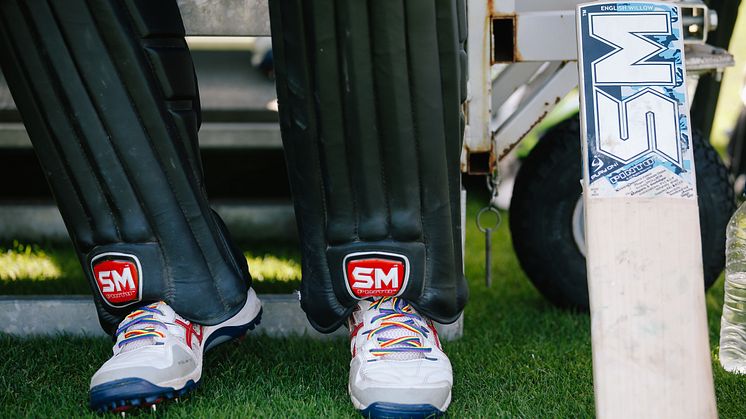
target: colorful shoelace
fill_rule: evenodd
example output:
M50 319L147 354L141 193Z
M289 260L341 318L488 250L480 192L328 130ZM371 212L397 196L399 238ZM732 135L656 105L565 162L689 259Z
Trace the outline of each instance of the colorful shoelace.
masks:
M119 348L136 340L147 338L164 338L166 334L157 330L155 326L161 326L166 329L166 325L161 321L155 318L155 314L164 315L157 307L158 303L154 303L134 311L125 317L125 321L116 331L117 336L124 331L124 338L118 344ZM131 327L137 325L144 325L141 327L127 331ZM162 342L156 342L155 345L162 345Z
M375 335L380 347L369 350L372 354L378 357L389 354L404 352L415 352L426 353L431 352L432 348L424 346L423 340L430 332L427 327L423 325L424 321L407 302L397 297L384 297L377 300L370 306L368 310L379 310L380 314L372 318L371 323L381 320L380 326L364 332L371 340ZM412 332L416 336L406 336L395 338L387 338L379 336L382 332L397 328L402 328ZM391 300L391 308L382 307L383 303Z

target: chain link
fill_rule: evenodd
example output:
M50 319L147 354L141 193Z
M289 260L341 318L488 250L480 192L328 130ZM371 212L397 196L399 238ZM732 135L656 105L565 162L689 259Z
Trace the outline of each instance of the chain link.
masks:
M497 208L497 203L498 191L500 180L498 174L497 168L495 168L493 172L485 177L486 183L487 188L490 193L490 198L488 206L492 207Z

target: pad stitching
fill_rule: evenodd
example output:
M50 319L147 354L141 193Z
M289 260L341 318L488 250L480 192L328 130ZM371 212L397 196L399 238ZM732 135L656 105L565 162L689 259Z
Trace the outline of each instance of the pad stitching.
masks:
M328 224L327 201L324 178L324 171L322 167L323 154L321 150L320 131L320 124L317 119L316 111L316 95L308 93L308 85L315 83L315 74L310 74L313 70L309 64L305 74L306 78L305 83L299 83L307 86L299 86L295 89L291 88L292 82L289 75L286 77L287 91L288 95L294 97L296 102L301 102L301 108L305 111L310 107L306 105L310 102L312 111L308 113L306 122L307 126L313 126L313 129L303 130L314 136L311 140L315 142L314 152L311 157L314 161L314 167L317 171L321 181L318 186L321 203L321 210L325 225ZM313 51L313 45L309 47L307 38L298 43L303 46L306 57L302 57L308 62L309 49ZM289 121L294 130L299 129L299 125L292 116ZM327 233L327 225L323 227L324 239L328 244ZM301 16L300 23L304 27L306 23ZM302 90L302 97L293 90ZM304 32L302 26L299 32Z
M143 54L143 58L150 68L152 76L156 74L154 65L144 50L151 47L156 47L160 49L184 49L189 50L182 35L172 37L166 36L164 37L158 37L148 38L138 37ZM214 227L209 229L211 234L216 241L222 245L226 260L233 268L235 273L242 277L242 271L238 266L226 238L217 227L212 214L208 209L209 218L206 214L204 217L206 223L212 223ZM166 109L191 111L194 100L175 99L171 100L166 99L163 90L163 83L156 83L163 98L163 102ZM230 306L226 303L221 291L213 277L213 283L223 303L225 311L229 311ZM193 162L187 154L186 160L192 173L198 173L197 168L193 166ZM193 191L197 200L201 197L204 197L197 181L198 188ZM128 7L126 12L130 17L131 28L134 32L134 20ZM179 137L179 131L172 126L170 131ZM171 117L165 124L176 124ZM194 233L195 240L199 243L199 240ZM209 264L205 264L211 272ZM189 107L184 103L189 102ZM179 23L183 28L183 22ZM188 143L181 139L184 144ZM199 93L197 90L196 94L198 97ZM184 217L188 222L188 217ZM204 247L200 244L200 248Z
M81 77L81 82L83 89L88 95L92 107L95 111L102 129L106 134L114 156L118 162L124 175L128 177L126 167L123 163L121 156L118 150L111 141L112 136L109 128L101 114L100 110L95 101L91 99L95 96L91 94L88 83ZM79 67L77 60L74 59L71 53L71 60L77 71L78 75L84 74ZM59 17L52 7L52 14L59 27L63 26L59 22ZM121 228L118 228L119 233L119 241L125 242L124 236L121 233ZM71 44L70 43L61 31L63 42L67 45ZM132 192L137 200L137 194L130 182L129 186ZM152 227L151 223L148 223L148 229L152 235ZM140 200L138 199L138 204L141 204ZM140 205L140 209L142 210L142 205Z
M142 211L143 215L147 221L160 250L160 254L163 259L162 268L165 275L164 280L171 277L171 270L168 261L168 257L163 247L153 226L155 224L147 210L141 194L133 184L132 190L136 197ZM95 16L92 17L93 25L99 33L100 38L111 61L115 72L121 81L123 78L115 61L111 56L107 47L107 43L105 39L101 34L101 30ZM117 158L122 164L122 170L127 174L132 171L124 162L116 148L112 147ZM168 280L166 283L166 299L170 301L173 299L173 288ZM134 110L136 108L126 88L124 90L130 105ZM140 126L143 127L143 122L138 112L133 112L140 123ZM102 117L102 124L109 133L110 131ZM99 106L94 103L94 109L100 113Z
M415 160L417 165L417 171L419 175L417 180L419 189L420 209L419 213L420 217L420 222L422 226L421 233L422 240L425 247L425 266L423 270L423 275L427 275L427 262L429 258L427 250L427 230L423 212L423 195L425 191L422 181L421 156L420 131L417 123L417 119L414 116L416 107L414 100L414 85L412 77L411 62L408 25L407 13L407 8L404 6L404 16L405 36L407 41L405 45L407 57L407 73L408 83L410 87L410 107L412 111L411 117L414 135L414 140L416 152L416 156Z
M331 275L328 257L326 251L320 252L320 256L323 260L321 266L326 267L325 271L322 268L322 275L326 273L325 278L331 292L326 295L327 302L329 303L330 308L335 309L334 305L341 306L334 290ZM318 164L316 165L321 176L322 184L320 188L322 203L321 209L325 222L328 222L328 218L325 192L323 182L323 171L321 168L321 161L320 142L318 141L319 129L319 125L316 120L314 114L314 123L317 143L315 157ZM329 247L328 233L326 226L323 230L323 237L327 250ZM308 76L308 83L315 83L315 74L313 78L309 73ZM294 94L288 85L286 88L288 96L292 96ZM355 223L354 233L357 237L357 217L355 217ZM301 44L305 46L306 54L308 54L309 47L305 41ZM307 24L301 16L301 25L305 26ZM347 157L347 145L344 141L345 154ZM305 305L307 300L303 299L301 302L302 307ZM285 38L284 36L280 39L284 46L285 42ZM290 81L290 78L288 74L286 79L287 85ZM353 210L355 207L354 194L352 198L353 204ZM314 112L315 114L315 101L312 101ZM307 283L307 281L302 281L302 288ZM339 16L335 7L335 17ZM283 12L280 19L282 23L282 17L286 16ZM306 265L304 262L304 266L313 266L310 264ZM309 71L314 71L312 67ZM349 174L349 164L348 166L348 176ZM303 27L302 26L300 32L302 32ZM281 11L283 7L279 7ZM284 50L288 49L283 47ZM311 50L314 50L312 46ZM283 56L285 53L283 50ZM343 125L345 120L343 119Z
M444 73L442 69L443 63L441 56L441 47L439 33L438 7L436 5L433 11L434 17L435 35L435 45L437 60L438 78L440 90L439 98L441 103L442 113L440 121L443 131L443 138L444 162L446 174L445 180L446 184L447 197L449 202L449 208L448 215L451 219L451 223L454 223L450 206L451 190L450 192L451 178L448 168L448 134L445 116L447 112L447 104L445 98L446 93L443 84ZM437 288L427 280L427 275L423 279L424 284L423 291L420 301L421 303L415 306L425 313L433 312L427 307L432 300L432 296L436 296L441 289ZM453 235L453 227L449 225L448 231ZM452 237L450 245L455 245ZM424 254L428 254L427 247ZM455 259L451 262L455 264Z
M82 211L86 216L83 218L91 231L92 231L91 220L87 209L82 203L80 192L78 190L77 185L71 181L69 183L73 192L78 199L77 203L78 203ZM11 36L3 29L9 27L6 20L5 25L0 25L0 32L4 32L4 38L8 41L8 45L14 52L17 57L21 56L18 50L19 46L13 41ZM43 122L49 137L48 139L51 144L53 149L57 152L58 156L62 155L58 146L52 138L52 130L45 118L40 118ZM28 84L29 90L33 99L34 104L40 112L42 108L37 105L38 101L38 96L35 89L31 88L31 84L24 78L24 82ZM26 70L26 65L19 59L16 62L19 67ZM91 287L95 286L92 282L92 276L86 274L86 277ZM61 163L61 167L67 171L68 169L67 165ZM23 16L23 12L18 3L19 10ZM69 175L63 173L67 179L70 179ZM22 73L25 74L30 74L27 70ZM77 240L74 240L76 247L78 244ZM0 13L0 17L4 16Z
M218 297L225 313L230 311L225 298L215 280L217 276L208 262L205 255L204 249L204 245L200 239L195 233L193 224L185 212L182 204L174 192L175 201L181 212L184 220L188 226L196 243L199 248L205 266L212 277L211 283L215 289ZM138 58L148 66L149 72L146 77L150 83L153 83L152 76L156 73L152 63L144 53L140 37L136 35L137 44L140 53ZM139 113L135 112L136 116L143 126L144 131L156 158L160 161L162 158L153 145L153 140L151 136L144 127L143 121L140 117ZM131 12L128 7L124 7L124 12L128 18L125 24L131 33L137 34L136 30L133 26L134 19ZM171 124L170 118L164 118L164 123L169 134L178 135L178 130L174 130ZM171 187L172 193L175 189L171 177L167 171L163 170L164 176ZM153 90L159 93L164 104L167 100L163 96L162 88L158 82L155 83L157 88ZM175 289L173 281L169 281L169 296L172 300ZM128 92L127 93L133 108L138 109ZM196 200L199 200L198 194L191 188ZM167 263L165 265L166 269L170 270ZM232 257L229 263L234 264ZM178 149L172 144L177 152L178 154ZM165 166L161 163L161 169ZM139 55L136 51L134 55ZM206 217L202 217L207 221ZM234 272L238 272L237 268Z
M47 75L52 83L56 98L62 105L63 111L71 122L70 124L75 135L74 141L70 141L70 144L74 144L80 151L82 156L85 156L84 160L87 170L93 173L95 181L94 184L99 194L104 198L103 203L110 218L112 227L114 228L117 240L121 240L122 235L117 220L119 219L114 214L111 195L105 191L101 180L101 176L91 163L91 151L80 140L85 136L81 133L79 123L70 110L70 103L65 99L65 95L61 88L62 83L58 75L51 71ZM38 45L45 45L40 36L34 24L28 24L31 11L19 5L19 8L26 19L29 29L29 33L34 39ZM54 10L50 8L50 15L57 25L57 29L61 36L62 42L70 52L69 44L66 39L62 30L62 26ZM45 52L46 48L41 48L40 56L40 60L46 64L50 69L55 67ZM69 55L71 60L77 71L77 62L70 53ZM64 166L74 173L69 164L64 164ZM59 154L64 157L64 151ZM82 197L79 193L78 200ZM74 175L69 179L75 179ZM86 200L80 200L81 204ZM66 162L66 158L61 159Z
M323 187L322 194L322 202L324 203L322 210L324 214L325 226L325 233L326 241L329 242L329 232L327 212L327 202L333 202L326 198L328 194L327 190L328 186L325 180L329 178L328 163L330 159L328 157L324 147L322 138L326 138L323 120L323 118L317 118L317 124L318 140L316 143L316 148L319 155L321 178ZM312 95L315 99L313 102L313 110L318 116L321 103L318 79L318 71L315 67L310 66L313 73L310 79L317 94ZM313 39L310 43L311 49L316 57L315 51L317 47L316 38L316 21L312 18L308 24L312 29L307 31ZM356 214L356 203L354 199L354 195L350 192L350 200L352 203L352 215ZM349 158L345 162L345 171L349 182L350 177ZM346 156L347 145L343 138L340 145L345 151L342 153ZM341 95L336 95L340 103L340 113L343 100ZM337 45L336 27L335 23L334 30L335 33L334 40ZM339 60L335 54L334 59L338 67ZM350 182L348 183L348 187L352 193ZM344 118L342 118L343 130L344 132ZM354 225L353 227L353 235L356 235ZM335 236L334 241L339 241Z
M142 195L133 184L132 190L137 199L143 214L149 225L158 246L162 260L162 268L165 275L164 280L171 277L171 270L168 261L169 258L163 247L153 226L155 222L151 218L146 208ZM108 48L104 48L119 79L124 80L119 69ZM91 13L94 27L98 33L102 44L107 45L106 39L102 35L97 19ZM165 299L173 301L173 288L170 281L166 281ZM132 172L124 162L114 146L115 154L122 164L125 174ZM148 138L150 138L144 128L144 124L138 112L133 112L141 127ZM136 109L128 90L124 89L130 105L134 109ZM100 112L99 107L94 104L95 109ZM102 119L102 123L106 128L107 124Z
M405 17L404 21L406 38L407 70L408 82L410 86L410 104L412 111L411 115L415 140L417 169L418 175L418 183L420 195L420 220L422 227L422 238L424 258L422 270L423 274L422 280L423 284L423 294L426 289L425 279L428 277L430 256L428 249L428 229L424 217L424 197L425 191L422 181L421 153L420 132L415 115L417 109L414 99L416 95L416 88L413 82L412 71L412 62L408 25L408 17L409 13L405 2L404 13Z
M386 231L387 233L386 238L390 239L393 237L392 230L393 230L392 221L390 201L391 197L387 187L386 168L385 156L383 151L384 147L381 131L379 127L383 124L380 123L379 98L376 92L376 86L374 58L375 58L373 36L368 36L368 41L370 54L371 70L371 75L373 76L372 93L374 105L375 119L378 125L375 130L378 147L379 160L381 161L380 170L381 180L384 197L385 214L387 226ZM368 33L373 27L371 7L374 3L369 1L367 13Z
M170 265L168 262L168 254L164 250L160 241L158 241L159 247L161 250L161 255L165 260L162 266L163 269L167 275L166 278L170 278L172 277ZM143 121L138 112L133 112L140 124L153 152L154 156L158 156L153 147L151 138L145 127L144 121ZM166 281L166 286L167 288L165 293L166 297L169 301L173 301L174 287L171 281ZM137 109L128 89L125 88L124 90L128 98L130 106L134 109ZM111 60L114 65L113 67L118 74L120 80L125 80L121 74L118 66L116 65L117 61L110 56ZM164 172L164 177L169 185L172 187L173 185L168 174ZM94 25L101 35L101 30L98 23L94 17ZM148 216L147 211L143 211L147 218ZM102 36L102 42L106 43L104 37ZM191 227L191 225L188 220L185 222ZM141 205L145 204L140 200ZM218 292L218 297L221 298L221 297ZM109 53L109 49L105 52ZM122 83L126 86L128 84ZM112 13L116 13L113 10ZM183 213L183 207L182 209L182 215ZM199 247L199 242L197 242L197 243ZM180 203L179 206L181 208Z
M339 26L340 12L339 7L335 6L335 38L337 46L337 61L338 71L341 78L340 82L344 81L345 76L348 72L344 71L343 62L346 62L339 57L344 54L344 37L339 36ZM360 241L359 226L359 213L356 193L354 191L354 184L352 176L352 170L349 164L346 164L348 184L350 185L351 198L354 216L353 237L353 241ZM347 141L349 134L349 129L346 112L343 111L343 130L345 139L344 143L344 154L347 162L354 161L351 157ZM346 108L347 102L344 94L340 91L342 105Z
M80 199L81 195L76 184L70 180L69 184L72 185L72 190L78 199L78 203L81 209L86 215L83 219L85 220L90 230L92 231L91 218L88 209L82 204L83 200ZM53 131L46 120L42 117L43 122L49 137L49 141L59 156L63 155L62 154L58 146L53 139L52 133ZM22 55L17 51L18 47L7 32L3 31L10 47L15 51L15 55L19 57ZM38 103L38 96L34 88L30 88L31 84L27 80L23 80L29 84L29 88L34 98L34 104ZM18 66L25 69L26 65L20 60L17 61ZM63 163L61 166L69 172L69 167ZM36 107L40 110L43 109L37 105ZM71 179L69 175L65 174L68 179ZM30 74L27 70L23 74ZM9 27L6 22L5 28ZM64 159L59 159L60 161L64 161ZM4 30L1 26L0 30Z
M456 132L452 134L457 138L460 147L462 144L460 124L462 103L460 99L461 95L461 81L462 73L460 56L460 52L463 48L460 38L460 21L458 17L458 0L452 3L451 12L453 12L451 21L455 23L451 32L453 36L448 38L453 44L454 50L451 64L455 65L453 69L456 74L456 79L454 80L456 95L455 100L458 105L454 111L458 108L458 115L453 117L459 118L456 122ZM463 265L463 256L461 236L461 218L453 219L454 212L460 215L460 191L457 202L449 202L452 207L450 211L452 222L451 230L453 247L453 263L455 269ZM448 108L445 93L445 89L441 87L441 95L443 104L443 120L442 118L446 144L445 155L447 165L449 161L449 146L451 146L448 133L445 122L448 115ZM460 169L458 172L448 165L446 167L447 184L449 201L453 198L451 187L456 183L460 184ZM437 47L439 52L438 59L441 69L443 65L441 57L441 46L440 38L438 38ZM440 72L441 85L445 85L443 71ZM436 34L439 22L436 8Z

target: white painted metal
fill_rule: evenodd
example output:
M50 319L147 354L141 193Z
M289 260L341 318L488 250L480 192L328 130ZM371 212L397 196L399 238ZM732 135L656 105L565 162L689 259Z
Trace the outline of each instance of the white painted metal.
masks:
M575 14L574 10L560 10L556 11L530 12L517 14L515 55L519 61L548 61L571 60L577 59L577 52L574 44L576 37L576 33L574 25Z
M515 93L531 79L546 63L537 61L525 62L510 64L498 64L492 68L502 67L492 83L492 92L491 103L496 104L492 119L495 119L496 115L500 110L500 107Z
M735 65L735 61L734 56L724 49L701 44L691 44L685 46L685 57L687 74L707 72L716 69L721 70Z
M497 127L493 123L492 132L494 147L498 160L502 158L524 138L531 130L537 124L554 108L559 101L577 85L577 68L574 62L553 62L546 68L542 74L526 84L527 89L518 107L508 119Z
M468 2L467 16L468 20L468 72L469 76L466 103L467 125L465 131L461 159L461 171L468 172L468 154L474 152L490 153L492 146L490 129L491 108L490 93L492 84L490 60L491 50L490 36L491 32L490 26L491 22L486 1L480 0Z

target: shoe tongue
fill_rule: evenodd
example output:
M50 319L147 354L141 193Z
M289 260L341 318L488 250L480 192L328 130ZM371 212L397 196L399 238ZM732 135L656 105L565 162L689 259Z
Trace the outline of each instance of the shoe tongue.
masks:
M406 328L398 326L399 327L392 327L377 333L375 338L390 339L395 339L403 337L419 337L423 344L427 344L422 334L414 332ZM413 351L405 351L403 352L395 352L388 354L382 355L380 359L397 360L407 360L420 359L425 357L425 353ZM394 309L394 302L391 300L387 300L380 304L378 309ZM401 315L390 320L405 323L412 317ZM406 303L402 301L398 306L402 307L406 306ZM394 347L402 347L405 345L394 345Z
M150 313L154 319L164 323L173 323L176 318L181 319L170 306L163 302L159 302L145 307L156 309L161 313L154 312ZM158 340L154 337L146 337L128 342L121 346L120 353L130 351L141 347L155 344ZM163 325L155 323L149 323L138 322L127 328L122 334L139 329L152 328L156 331L161 332L165 334L169 333L167 328ZM132 321L134 318L125 318L121 324L125 324ZM136 317L145 316L145 314L141 314Z
M393 309L396 302L402 307L407 305L405 301L398 298L384 298L384 301L379 304L378 307L380 309ZM370 306L376 303L378 299L370 298L365 300Z
M366 317L371 318L379 313L377 312L373 312L369 307L377 300L373 298L369 298L367 299L359 300L356 307L351 314L351 318L354 324L360 323L364 321Z
M152 307L158 310L163 314L153 313L153 314L156 319L166 322L172 322L176 319L180 319L183 320L169 305L162 301L155 304L155 305L151 304L149 307L154 306Z

